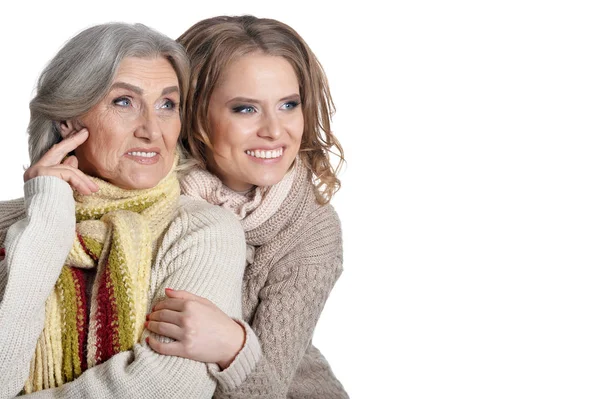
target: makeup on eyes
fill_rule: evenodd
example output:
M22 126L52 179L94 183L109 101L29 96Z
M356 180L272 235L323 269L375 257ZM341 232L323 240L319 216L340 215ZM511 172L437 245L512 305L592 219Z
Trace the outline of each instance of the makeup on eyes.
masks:
M236 106L232 107L232 111L235 113L249 113L256 112L256 108L254 106L246 105L238 105L240 106ZM245 112L246 110L250 110L252 112Z
M252 113L257 111L256 107L252 105L246 104L242 104L244 105L234 105L231 109L234 113ZM290 101L287 101L284 103L282 105L279 109L288 110L292 110L299 106L301 102L294 100ZM289 107L287 108L283 108L287 105L289 105ZM245 110L248 110L248 112L245 112Z

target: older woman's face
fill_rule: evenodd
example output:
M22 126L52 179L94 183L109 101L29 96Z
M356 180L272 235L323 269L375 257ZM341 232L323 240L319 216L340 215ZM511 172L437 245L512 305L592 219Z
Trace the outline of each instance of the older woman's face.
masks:
M173 165L176 147L181 125L179 109L180 94L177 76L171 64L164 58L146 58L128 57L122 61L108 94L87 113L77 120L89 130L89 138L76 151L80 169L87 174L99 177L119 187L126 189L144 189L156 186L159 181L167 175Z
M223 77L215 89L209 101L208 117L210 128L210 139L214 149L207 152L209 168L215 174L229 187L240 192L255 186L269 186L279 183L289 169L299 151L304 125L298 80L291 64L283 57L252 53L244 56L231 64L224 72Z

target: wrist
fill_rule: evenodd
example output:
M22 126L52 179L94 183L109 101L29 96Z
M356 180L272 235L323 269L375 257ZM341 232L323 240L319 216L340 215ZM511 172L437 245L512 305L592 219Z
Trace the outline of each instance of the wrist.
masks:
M235 320L231 319L232 323L231 328L231 332L228 336L225 347L224 355L222 360L217 362L218 366L223 370L229 367L230 365L235 359L243 347L245 343L246 339L246 333L244 327Z

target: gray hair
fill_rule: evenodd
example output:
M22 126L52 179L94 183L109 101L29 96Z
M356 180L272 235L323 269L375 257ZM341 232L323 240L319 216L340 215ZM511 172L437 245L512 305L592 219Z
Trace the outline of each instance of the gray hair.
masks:
M176 72L180 86L181 110L185 110L185 101L189 84L189 61L183 48L172 39L142 24L108 23L87 28L69 40L44 69L39 78L35 97L30 101L29 144L29 156L32 164L36 162L55 144L62 140L59 125L61 121L78 118L86 113L107 94L121 62L125 57L138 57L142 58L163 57L170 62Z

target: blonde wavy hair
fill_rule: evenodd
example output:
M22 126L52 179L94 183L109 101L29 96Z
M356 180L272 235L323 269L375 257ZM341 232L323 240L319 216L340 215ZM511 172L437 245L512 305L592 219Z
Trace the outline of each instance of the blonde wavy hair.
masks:
M327 204L342 185L337 175L342 165L345 161L342 147L331 131L331 117L335 110L326 76L321 65L306 43L295 30L280 21L245 15L246 16L220 16L203 20L195 24L177 39L187 52L191 62L191 81L187 102L186 119L181 137L184 148L193 156L199 167L207 168L207 148L212 148L209 136L208 110L210 98L223 72L229 64L244 55L257 52L285 58L294 68L299 83L301 102L304 118L304 128L299 155L304 165L312 171L312 181L319 204ZM340 158L336 168L331 165L330 158L331 154Z

